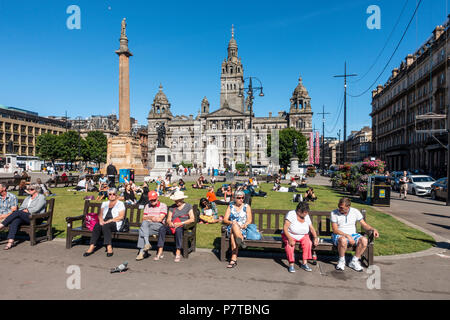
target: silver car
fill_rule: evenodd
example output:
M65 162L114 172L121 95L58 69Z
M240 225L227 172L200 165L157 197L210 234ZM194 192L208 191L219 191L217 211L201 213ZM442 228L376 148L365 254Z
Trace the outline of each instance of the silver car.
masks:
M430 195L431 191L431 186L435 181L432 177L425 175L411 175L407 177L409 178L410 182L408 182L407 191L408 193L421 196Z

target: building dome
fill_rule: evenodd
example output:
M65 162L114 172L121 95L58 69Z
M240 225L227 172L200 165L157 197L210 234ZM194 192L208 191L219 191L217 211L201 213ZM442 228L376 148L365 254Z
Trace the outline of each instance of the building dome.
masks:
M162 90L163 88L161 83L159 87L159 91L156 95L154 99L154 103L165 104L169 104L167 97L163 91Z
M295 89L293 93L293 96L296 97L304 97L309 98L309 95L307 90L302 83L302 79L303 78L299 77L299 83Z

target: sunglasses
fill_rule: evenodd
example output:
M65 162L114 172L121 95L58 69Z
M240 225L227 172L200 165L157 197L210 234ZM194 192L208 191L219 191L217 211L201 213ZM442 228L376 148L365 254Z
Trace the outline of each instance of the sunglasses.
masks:
M244 199L244 197L236 197L236 199Z
M109 193L108 195L111 196L115 196L117 194L113 193Z
M149 201L153 202L158 200L156 199L150 199Z
M28 190L32 191L36 190L34 188L29 188Z

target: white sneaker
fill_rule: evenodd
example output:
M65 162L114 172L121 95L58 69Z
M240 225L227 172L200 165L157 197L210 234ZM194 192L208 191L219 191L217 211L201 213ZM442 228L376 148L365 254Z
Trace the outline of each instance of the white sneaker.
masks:
M362 272L363 270L363 269L359 261L360 260L354 260L354 259L349 263L349 267L358 272Z
M344 271L345 269L345 260L339 260L338 264L336 266L336 270L339 270Z

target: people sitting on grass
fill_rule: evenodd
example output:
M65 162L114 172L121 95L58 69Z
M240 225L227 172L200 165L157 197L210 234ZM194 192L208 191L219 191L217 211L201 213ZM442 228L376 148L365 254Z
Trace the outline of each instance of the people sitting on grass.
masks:
M133 189L132 190L132 185L131 183L127 183L126 185L125 183L125 189L122 194L119 198L120 201L123 201L127 204L133 205L137 203L136 195Z
M214 173L211 177L210 181L213 186L213 188L216 182L216 176L215 178Z
M277 177L274 183L274 185L272 189L274 191L279 191L281 187L281 179L278 177Z
M106 184L104 183L108 184L108 178L103 174L101 174L98 181L99 185L98 189L101 190L103 185L104 184Z
M302 176L300 186L298 187L302 188L306 188L307 186L307 182L305 178L303 177Z
M224 202L228 202L227 203L231 202L233 194L233 191L231 185L229 185L225 188L224 188L223 192L224 196Z
M108 184L109 183L105 182L100 186L100 190L98 195L96 199L96 201L108 200L108 190L109 189Z
M163 250L165 239L167 233L174 234L176 243L175 262L181 262L181 252L184 230L183 226L195 222L195 218L192 205L183 201L186 197L182 191L178 191L169 198L176 203L169 208L165 225L159 229L159 235L157 244L158 248L157 254L154 259L156 261L163 258Z
M361 213L358 209L352 208L350 199L346 198L340 198L337 209L331 212L332 233L332 243L338 248L339 260L336 269L339 270L344 271L346 263L345 259L345 255L348 245L352 246L356 246L356 251L354 256L348 266L356 271L361 272L363 269L360 263L360 257L367 247L368 243L368 239L360 234L356 232L356 221L359 221L362 227L367 231L372 231L375 238L379 237L378 231L365 222Z
M123 223L123 219L125 218L125 206L123 202L118 199L118 192L116 188L110 188L108 191L108 201L102 203L99 215L98 214L99 222L94 227L92 233L88 250L82 255L86 257L89 256L94 252L95 246L101 235L103 235L104 241L103 242L107 249L107 257L113 256L112 239L112 232L116 232L119 231Z
M178 185L179 185L181 191L186 191L186 188L185 183L183 179L179 179Z
M204 184L205 183L205 179L202 174L201 174L199 178L197 179L196 183L192 185L192 188L197 189L202 189L206 187Z
M245 195L243 191L237 191L235 194L235 201L229 205L226 211L223 221L226 225L227 223L226 232L230 239L231 250L231 258L227 268L233 268L237 266L237 258L239 247L240 246L245 249L246 247L245 242L244 242L247 237L247 226L252 223L252 216L251 209L250 205L244 203L244 199Z
M285 249L289 265L288 271L292 273L295 272L294 263L295 262L294 255L295 244L299 242L302 249L302 260L300 264L300 268L311 273L312 269L307 264L307 260L312 260L312 243L310 236L311 234L315 246L317 246L319 242L316 232L312 224L309 214L310 210L309 205L305 202L300 202L297 206L295 210L290 211L286 214L282 236L282 240L285 245Z
M157 192L152 190L147 195L149 202L145 205L143 213L143 220L139 230L139 236L137 246L140 250L136 258L137 261L143 260L145 258L149 256L148 251L151 247L149 240L149 237L159 235L159 229L163 226L164 220L167 214L168 209L166 204L159 201Z
M218 200L216 195L214 192L214 188L215 187L211 186L209 188L208 186L208 191L206 195L206 197L209 202L213 202L217 205L229 205L229 202L221 201L223 200ZM221 190L220 188L219 190Z
M29 183L26 180L22 179L19 184L18 189L18 196L26 196L29 194L26 191Z
M51 191L50 190L47 186L47 185L42 182L40 178L37 178L36 182L40 187L41 189L40 193L47 197L48 196L52 195Z
M6 217L0 225L0 230L9 225L9 232L7 237L8 241L3 250L8 250L12 248L14 244L15 237L20 225L24 224L29 225L32 214L37 214L45 212L46 206L46 200L44 195L40 193L40 187L36 184L32 184L28 189L29 196L25 198L22 204L19 209L14 211ZM39 218L35 223L39 224L42 222Z
M198 223L205 223L207 224L212 223L216 223L221 221L218 214L218 210L215 203L209 201L205 198L201 198L200 201L199 205L201 210L200 209L200 214L199 219L202 220Z
M317 200L317 196L315 195L314 190L312 187L309 187L309 188L305 193L303 197L304 201L311 201L313 202Z
M84 176L84 178L80 180L77 184L77 186L73 189L76 191L85 191L86 193L87 189L86 190L87 186L87 180Z
M97 192L100 190L95 186L95 182L94 182L92 177L88 177L90 178L86 178L86 192Z
M139 205L143 205L144 206L149 203L148 195L150 191L149 180L150 182L150 177L145 177L144 179L144 183L141 188L142 189L142 193L140 198L138 202ZM155 192L156 194L156 191Z

